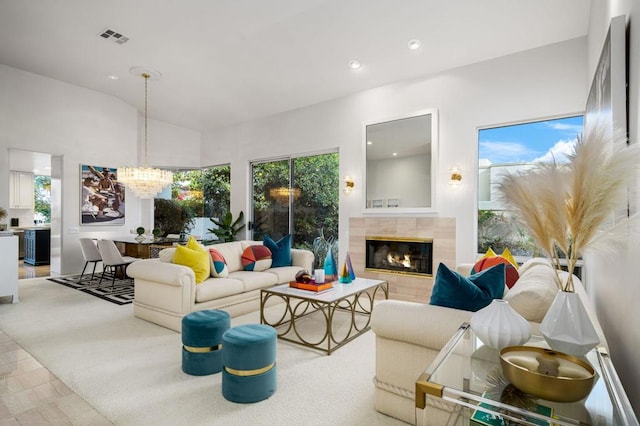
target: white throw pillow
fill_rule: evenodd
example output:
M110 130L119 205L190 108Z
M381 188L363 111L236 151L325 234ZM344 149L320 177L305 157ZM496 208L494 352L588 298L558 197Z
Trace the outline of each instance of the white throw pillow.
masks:
M161 262L170 263L172 263L173 257L175 253L176 249L175 247L172 247L161 250L158 254L158 256Z
M548 263L537 263L527 266L516 283L506 294L504 299L508 301L512 308L529 321L539 323L541 322L559 290L555 280L555 273Z

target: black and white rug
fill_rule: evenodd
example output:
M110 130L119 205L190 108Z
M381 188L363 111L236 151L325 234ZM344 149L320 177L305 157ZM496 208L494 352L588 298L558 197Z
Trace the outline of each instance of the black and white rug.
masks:
M92 281L90 274L85 274L81 283L77 283L81 275L76 275L46 278L50 281L76 289L116 304L121 305L132 303L134 299L134 283L132 279L124 279L116 278L113 287L110 275L106 275L99 286L100 274L96 274Z

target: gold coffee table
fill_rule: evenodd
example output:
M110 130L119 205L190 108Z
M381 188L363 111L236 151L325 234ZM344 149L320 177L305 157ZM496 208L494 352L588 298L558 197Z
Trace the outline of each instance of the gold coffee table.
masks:
M475 412L476 418L497 418L492 424L513 424L594 425L638 425L638 422L605 348L595 348L584 357L596 371L595 384L587 397L580 401L568 403L559 403L532 397L529 401L538 405L537 410L523 408L512 401L505 401L504 395L513 396L513 393L500 394L506 382L502 382L502 372L498 350L487 347L475 336L468 323L464 322L433 362L416 381L416 424L428 424L426 405L448 406L447 411L451 411L447 425L483 424L471 422ZM541 336L534 336L524 345L548 347Z
M333 288L319 293L293 288L286 284L261 290L260 313L261 323L273 326L277 331L280 339L325 352L329 355L337 349L370 329L370 321L376 297L388 298L388 282L364 278L356 278L352 283L344 284L333 281Z

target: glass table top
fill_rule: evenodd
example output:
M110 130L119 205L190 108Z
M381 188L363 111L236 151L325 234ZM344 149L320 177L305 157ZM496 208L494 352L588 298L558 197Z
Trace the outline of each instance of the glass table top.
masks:
M595 383L589 395L582 400L570 403L562 403L545 400L525 394L508 383L502 372L499 351L486 346L475 335L468 323L464 323L416 383L416 408L424 408L424 394L438 397L453 403L460 408L452 414L450 424L489 424L504 425L511 424L606 425L637 425L638 423L605 348L597 348L590 351L584 358L596 371ZM529 346L548 347L543 338L535 335L524 345ZM470 423L472 417L486 421L494 416L502 419L487 423Z

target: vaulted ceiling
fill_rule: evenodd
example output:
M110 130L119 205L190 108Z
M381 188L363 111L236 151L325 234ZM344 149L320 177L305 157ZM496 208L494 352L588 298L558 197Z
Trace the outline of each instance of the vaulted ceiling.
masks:
M418 77L465 65L586 35L588 30L590 0L200 0L0 0L0 63L115 96L142 110L144 80L129 70L137 66L159 72L163 78L149 82L149 117L202 131L251 120L333 99L396 81ZM407 49L407 42L416 38L423 43L418 50ZM108 28L128 39L100 36ZM357 59L362 65L359 70L352 70L348 63Z

